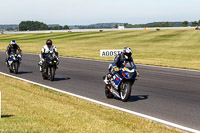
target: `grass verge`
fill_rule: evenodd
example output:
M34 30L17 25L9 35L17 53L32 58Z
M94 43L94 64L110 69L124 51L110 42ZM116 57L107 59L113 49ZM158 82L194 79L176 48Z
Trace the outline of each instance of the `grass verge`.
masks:
M141 30L125 31L115 31L93 32L79 32L61 33L27 34L14 34L0 35L0 50L5 50L7 46L12 39L16 40L24 52L31 53L40 53L42 46L45 45L45 41L49 38L52 39L57 48L61 56L77 57L94 59L103 60L113 60L113 57L100 57L100 49L121 49L125 46L130 46L133 50L133 56L135 63L140 64L144 64L162 66L181 68L192 69L200 70L200 31L180 29L178 30L162 30L158 31L150 30L145 31Z
M161 124L157 123L123 112L89 102L75 97L64 94L22 81L1 75L0 76L0 90L2 94L2 117L0 120L0 132L12 132L16 133L31 132L46 132L50 133L59 132L107 132L115 133L117 132L132 133L130 132L139 133L147 132L150 133L180 133L181 131L171 128L165 126Z

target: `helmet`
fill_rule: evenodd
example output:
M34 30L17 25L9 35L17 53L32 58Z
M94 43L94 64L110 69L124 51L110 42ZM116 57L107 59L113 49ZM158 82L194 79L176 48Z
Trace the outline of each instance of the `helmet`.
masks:
M46 45L50 48L52 45L52 41L53 40L49 39L46 41Z
M12 40L10 44L15 44L13 45L17 44L15 40Z
M131 57L132 53L132 52L131 48L127 47L124 47L123 52L124 57L125 59L129 59Z

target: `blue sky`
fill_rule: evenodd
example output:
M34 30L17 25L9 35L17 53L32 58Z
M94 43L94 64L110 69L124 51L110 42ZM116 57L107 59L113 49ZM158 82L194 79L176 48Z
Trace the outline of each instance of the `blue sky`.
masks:
M76 25L84 25L98 23L104 23L115 22L136 24L140 24L152 22L163 21L185 21L183 20L192 21L200 20L200 0L0 0L0 24L18 24L22 21L29 20L39 21L43 22L47 24Z

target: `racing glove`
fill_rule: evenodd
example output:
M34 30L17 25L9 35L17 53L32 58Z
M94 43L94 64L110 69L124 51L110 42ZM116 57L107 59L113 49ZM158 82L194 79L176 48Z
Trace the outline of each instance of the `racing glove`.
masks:
M139 78L139 73L137 69L136 72L136 73Z
M113 67L113 70L117 72L119 71L119 67Z

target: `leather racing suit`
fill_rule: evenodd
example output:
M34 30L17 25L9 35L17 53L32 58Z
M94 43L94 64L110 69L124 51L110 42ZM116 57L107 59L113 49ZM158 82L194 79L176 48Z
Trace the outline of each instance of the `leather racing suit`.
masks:
M42 68L43 62L47 55L52 53L53 54L54 53L58 61L59 61L59 55L57 51L57 48L53 45L52 44L50 48L46 45L44 45L41 50L41 54L39 54L40 60L39 64L40 66L40 71L42 71Z

